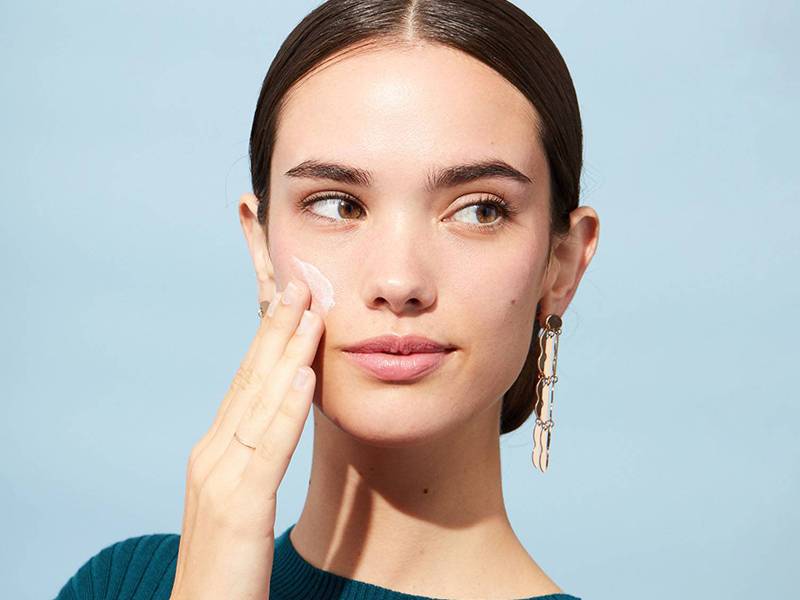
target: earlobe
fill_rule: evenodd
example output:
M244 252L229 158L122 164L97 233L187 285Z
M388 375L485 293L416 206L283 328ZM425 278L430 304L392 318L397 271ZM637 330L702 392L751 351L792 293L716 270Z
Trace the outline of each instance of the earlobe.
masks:
M251 193L245 193L240 198L238 206L239 219L252 261L256 275L258 288L258 302L271 300L275 293L274 270L269 254L266 236L264 229L258 221L257 215L259 202L256 196Z

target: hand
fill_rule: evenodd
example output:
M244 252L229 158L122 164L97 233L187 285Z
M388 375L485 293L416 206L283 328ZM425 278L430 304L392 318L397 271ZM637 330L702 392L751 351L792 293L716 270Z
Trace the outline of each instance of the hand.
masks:
M274 552L276 501L277 490L295 450L313 399L317 376L311 368L324 328L322 317L308 310L311 292L303 281L293 279L295 294L288 293L291 285L274 297L270 309L275 313L264 315L254 339L238 370L209 430L192 449L188 462L183 522L175 577L170 600L196 600L225 598L232 600L268 600ZM299 390L291 385L299 368L308 376ZM254 451L233 438L235 431L245 443L256 446ZM307 323L306 331L297 331L302 317ZM290 304L282 303L288 296L294 296Z

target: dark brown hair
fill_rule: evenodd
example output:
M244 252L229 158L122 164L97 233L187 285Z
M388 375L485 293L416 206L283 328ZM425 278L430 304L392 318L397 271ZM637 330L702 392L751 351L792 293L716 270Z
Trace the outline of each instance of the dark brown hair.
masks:
M569 232L569 213L578 206L582 155L582 129L578 103L570 73L558 49L542 28L522 10L506 0L328 0L313 10L293 29L279 49L266 74L256 106L250 139L251 176L254 195L259 199L258 221L267 231L270 167L277 125L286 94L295 83L328 60L362 48L419 42L437 43L463 51L497 71L526 96L538 115L538 133L546 155L551 182L550 241ZM508 433L520 427L532 413L537 379L537 339L540 326L537 318L532 316L534 322L532 339L525 363L515 382L504 395L499 433Z

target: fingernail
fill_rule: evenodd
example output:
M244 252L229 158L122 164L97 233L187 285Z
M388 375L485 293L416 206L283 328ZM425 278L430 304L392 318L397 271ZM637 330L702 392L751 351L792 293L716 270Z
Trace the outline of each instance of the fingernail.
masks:
M272 317L277 307L281 294L279 291L273 298L270 302L267 311L267 316Z
M302 390L309 376L308 372L305 367L300 367L297 371L295 375L292 383L292 387L297 390Z
M297 334L302 334L306 332L309 328L311 324L311 311L305 310L302 317L297 329Z
M287 305L293 303L297 298L297 292L298 290L296 284L293 282L289 282L285 289L282 293L281 299L281 303Z

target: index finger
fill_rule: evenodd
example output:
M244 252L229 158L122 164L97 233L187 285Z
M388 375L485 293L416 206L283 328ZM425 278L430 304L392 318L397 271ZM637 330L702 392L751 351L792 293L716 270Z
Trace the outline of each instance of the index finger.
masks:
M266 332L269 319L269 308L275 303L280 301L281 292L277 291L271 301L260 302L261 315L258 327L252 341L231 382L216 413L215 418L207 434L207 438L213 437L223 419L233 397L248 385L254 376L253 371L254 360Z

